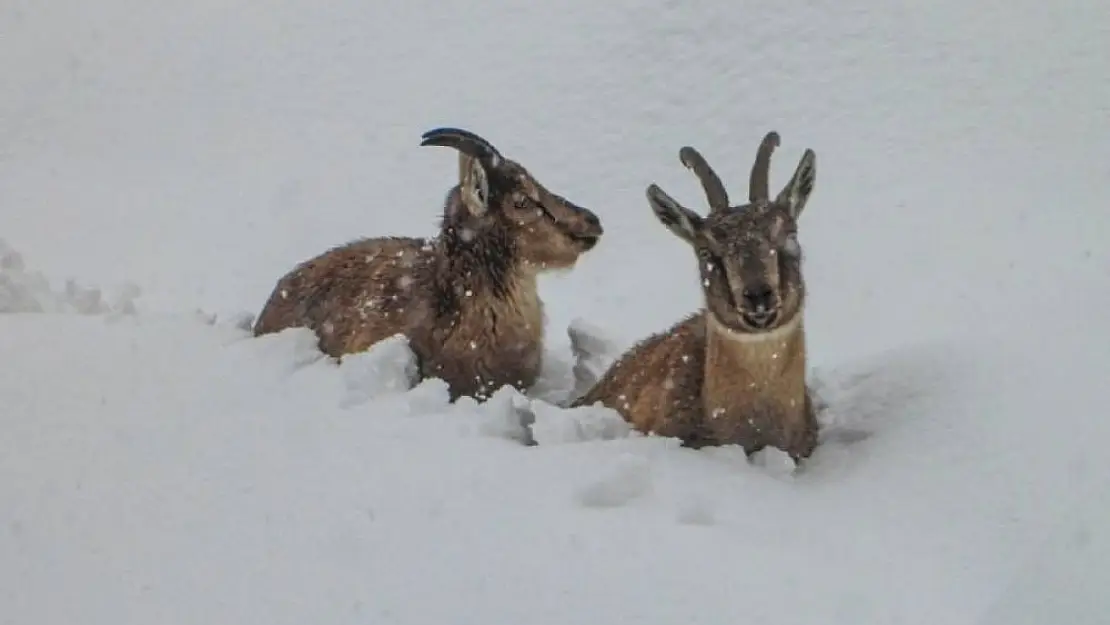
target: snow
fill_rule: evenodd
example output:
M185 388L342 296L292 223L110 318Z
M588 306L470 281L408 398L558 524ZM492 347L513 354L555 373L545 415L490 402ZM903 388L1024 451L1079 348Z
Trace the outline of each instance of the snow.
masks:
M0 623L482 623L648 623L1086 625L1110 613L1110 458L1107 454L1110 284L1109 220L1110 5L1092 0L1057 5L1029 0L915 3L637 2L352 2L205 0L175 3L10 1L0 6L0 594ZM452 151L418 147L420 133L442 124L474 129L556 192L599 213L607 234L576 269L540 280L548 315L547 368L532 398L504 389L485 404L449 401L438 379L412 385L414 361L402 336L338 364L320 354L307 330L252 339L247 329L279 276L302 259L358 235L430 235L457 164ZM697 308L700 294L694 254L653 218L643 191L653 181L695 210L705 211L700 185L676 158L681 145L696 145L739 199L760 137L773 128L783 137L772 164L772 187L783 184L807 146L820 157L816 191L799 224L810 296L806 325L813 380L823 403L824 436L812 463L796 475L774 451L749 464L735 448L688 451L669 439L638 436L606 409L556 407L629 345Z

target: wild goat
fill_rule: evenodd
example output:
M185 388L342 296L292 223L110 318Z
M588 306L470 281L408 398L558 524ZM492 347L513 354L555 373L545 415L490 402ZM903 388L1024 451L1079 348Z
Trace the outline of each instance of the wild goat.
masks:
M815 152L806 149L792 178L772 202L768 194L768 171L772 152L779 144L779 135L772 130L762 140L749 176L749 204L731 206L723 183L699 152L690 146L680 149L680 161L700 179L711 210L704 218L681 205L654 183L647 188L647 199L660 223L693 247L698 259L705 307L664 332L647 338L622 355L595 385L571 405L602 404L618 411L638 430L681 439L688 447L739 443L749 456L769 445L787 452L797 463L811 454L816 445L818 426L806 381L806 350L803 323L805 288L801 267L802 250L797 239L797 221L813 190L816 171Z
M278 281L253 328L256 336L302 326L315 331L322 351L335 358L365 350L378 341L397 334L405 335L418 360L420 377L440 377L447 383L452 401L464 395L483 400L506 383L524 391L535 383L542 364L544 329L543 305L537 291L537 275L544 270L573 268L580 256L595 246L604 232L597 215L548 190L521 165L503 156L492 144L472 132L455 128L438 128L424 133L421 146L447 146L459 151L459 183L448 191L437 238L385 237L356 240L301 263Z

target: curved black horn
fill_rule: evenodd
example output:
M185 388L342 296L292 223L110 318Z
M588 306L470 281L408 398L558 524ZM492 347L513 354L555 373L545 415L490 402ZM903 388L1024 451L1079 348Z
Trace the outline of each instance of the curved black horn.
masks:
M712 211L726 210L729 206L729 200L727 192L721 180L702 155L694 148L690 146L684 146L679 153L680 159L684 166L693 171L700 181L702 185L710 207Z
M771 131L765 135L758 149L755 161L751 170L750 178L749 201L753 202L769 200L769 167L772 153L780 143L780 138L777 132Z
M501 162L502 157L496 148L485 139L467 130L449 127L442 127L427 131L422 136L421 146L441 146L454 148L468 155L483 161L496 168Z

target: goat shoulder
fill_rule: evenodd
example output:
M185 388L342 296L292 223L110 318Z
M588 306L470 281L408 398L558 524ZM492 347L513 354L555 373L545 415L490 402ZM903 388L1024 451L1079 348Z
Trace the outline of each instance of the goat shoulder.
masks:
M599 403L615 410L641 432L680 438L690 446L698 446L703 439L701 394L705 356L705 323L703 314L699 313L685 318L668 329L640 341L624 353L583 396L571 403L575 406L585 406Z

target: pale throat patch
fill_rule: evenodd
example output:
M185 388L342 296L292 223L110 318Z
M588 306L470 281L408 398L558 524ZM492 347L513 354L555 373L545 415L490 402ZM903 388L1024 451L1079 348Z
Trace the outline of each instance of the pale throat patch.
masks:
M535 332L542 332L544 325L544 315L543 304L539 297L536 271L519 270L512 279L508 298L506 302L512 311L520 315L528 329Z
M710 331L729 341L749 345L767 344L777 342L783 342L796 332L801 324L803 316L800 309L789 322L770 331L754 333L737 332L720 323L718 319L707 309L706 314Z

